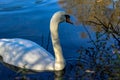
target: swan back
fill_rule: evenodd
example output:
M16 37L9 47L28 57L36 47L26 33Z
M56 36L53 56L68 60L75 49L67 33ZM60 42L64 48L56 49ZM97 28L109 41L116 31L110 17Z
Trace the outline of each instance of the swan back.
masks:
M8 63L11 65L17 66L21 68L24 68L38 71L47 70L54 70L53 68L54 64L54 60L55 61L53 56L43 48L37 44L33 42L28 40L15 38L16 39L0 39L0 56L4 57L3 58L3 62Z

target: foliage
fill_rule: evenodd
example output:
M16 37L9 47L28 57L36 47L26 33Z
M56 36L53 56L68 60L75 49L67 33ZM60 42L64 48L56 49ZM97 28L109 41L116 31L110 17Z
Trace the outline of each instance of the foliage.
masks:
M102 34L98 32L97 34L96 32L96 40L94 41L93 46L86 48L88 49L81 48L79 51L80 55L79 59L80 57L80 62L82 62L83 63L85 68L86 68L86 65L90 71L93 70L91 71L95 71L94 76L94 77L92 78L97 79L95 78L99 76L100 79L105 79L106 76L107 78L107 76L112 78L112 79L116 78L120 79L120 75L118 74L120 74L119 70L120 72L119 66L120 68L120 59L118 58L120 55L120 54L116 53L113 53L112 50L112 48L113 50L112 45L107 46L107 44L109 44L108 38L107 37L105 38L101 38L103 37L99 34Z
M115 80L119 80L120 78L120 67L119 69L120 65L120 30L119 32L120 28L119 23L118 21L117 26L115 26L113 25L111 19L110 22L107 24L106 24L96 17L94 17L98 20L97 22L89 21L91 23L96 25L100 25L102 27L102 31L96 31L95 34L95 39L93 40L90 34L85 25L83 25L85 29L89 36L90 40L90 42L88 42L92 45L87 48L85 48L81 47L79 51L80 55L79 57L80 61L79 60L80 64L82 62L84 68L88 68L89 72L93 71L96 73L92 73L91 77L93 78L90 80L95 79L100 79L105 80L103 79Z
M77 18L77 24L81 24L82 23L88 35L90 40L89 44L91 44L92 45L86 48L82 47L81 46L77 53L80 53L79 59L75 67L74 65L74 68L78 70L74 70L77 76L76 79L80 78L80 79L99 80L107 80L105 79L114 80L119 80L120 78L120 68L119 70L120 64L120 0L115 0L117 1L111 0L70 0L59 0L59 3L61 6L63 8L69 13L73 15ZM90 34L85 25L91 26L91 27L95 32L95 34L94 39L92 34ZM83 36L84 38L84 34L80 34Z
M61 7L65 9L65 11L69 13L70 14L74 15L77 19L77 24L80 24L84 22L86 25L90 25L90 26L92 25L88 23L90 22L86 22L89 21L100 22L95 18L93 17L98 16L96 17L105 23L103 24L107 24L111 19L113 24L114 23L118 22L118 18L120 18L120 0L59 0L59 3ZM93 26L93 24L91 28L95 30L95 31L98 30L100 31L101 29L100 30L101 26L99 25L97 25ZM113 14L115 15L112 15Z

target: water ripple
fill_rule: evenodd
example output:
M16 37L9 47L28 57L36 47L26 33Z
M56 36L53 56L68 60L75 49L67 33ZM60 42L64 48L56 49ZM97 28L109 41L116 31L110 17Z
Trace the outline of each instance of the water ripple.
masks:
M41 5L47 2L47 0L0 0L0 12L7 11L13 11L26 9L34 7L38 5Z

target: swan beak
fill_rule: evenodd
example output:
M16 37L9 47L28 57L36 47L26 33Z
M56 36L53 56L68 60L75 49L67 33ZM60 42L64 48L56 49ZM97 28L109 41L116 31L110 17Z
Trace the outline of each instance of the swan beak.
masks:
M74 23L69 19L71 18L66 18L66 22L72 24Z

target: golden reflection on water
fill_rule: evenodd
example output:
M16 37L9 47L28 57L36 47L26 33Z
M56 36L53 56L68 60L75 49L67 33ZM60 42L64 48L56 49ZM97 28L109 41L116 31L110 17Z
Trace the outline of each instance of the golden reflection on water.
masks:
M120 0L116 1L110 0L59 0L59 3L61 7L65 9L65 11L75 16L76 19L77 17L77 20L76 24L84 23L88 25L92 26L95 31L101 31L101 27L98 25L92 25L87 21L91 21L98 22L95 17L96 17L103 22L105 23L103 24L108 24L111 19L111 21L112 23L117 24L117 23L120 19Z

